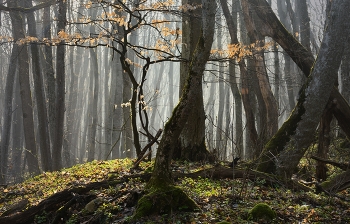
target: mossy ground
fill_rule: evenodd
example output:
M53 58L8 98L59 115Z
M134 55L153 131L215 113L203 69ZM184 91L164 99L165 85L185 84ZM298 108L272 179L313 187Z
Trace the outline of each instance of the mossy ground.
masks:
M268 205L265 203L258 203L249 211L248 215L248 219L250 220L259 221L263 221L270 222L276 218L276 214L274 210Z
M254 223L248 219L248 213L256 204L263 202L271 206L276 213L277 217L272 223L350 223L350 203L340 198L350 198L350 191L346 190L340 193L341 197L332 197L322 194L290 191L282 186L268 187L264 180L251 181L244 179L231 180L229 179L215 180L208 178L183 178L176 181L173 186L181 189L199 206L200 210L194 212L172 211L159 215L151 215L135 220L135 209L137 205L137 200L147 193L143 191L147 182L140 178L131 178L121 183L115 184L108 187L92 190L85 195L81 195L82 199L71 205L59 223L105 223L217 223L221 222L232 223ZM106 177L117 178L134 174L130 169L133 161L127 160L99 161L79 165L57 172L43 174L19 184L9 186L5 188L0 188L0 215L16 202L23 199L28 199L29 203L27 207L34 206L56 192L93 182L104 180ZM197 163L175 163L173 167L186 173L200 170L211 166ZM35 219L35 223L50 223L58 210L53 211L39 211ZM86 211L85 206L96 198L102 198L101 203L97 204L95 211ZM146 169L152 165L148 163L142 163L141 168ZM107 173L113 172L113 177Z
M134 220L151 215L158 214L160 215L165 214L170 214L174 212L188 212L199 211L198 205L191 199L188 196L181 188L171 185L166 186L168 187L156 188L151 192L143 196L138 202L136 209L135 214L133 218Z

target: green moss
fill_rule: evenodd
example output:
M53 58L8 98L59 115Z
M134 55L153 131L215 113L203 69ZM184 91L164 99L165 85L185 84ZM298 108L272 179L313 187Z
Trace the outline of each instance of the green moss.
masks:
M284 123L278 131L270 140L265 146L257 169L262 172L271 173L275 173L276 169L276 165L273 159L272 161L272 156L276 156L285 149L286 144L290 141L291 136L294 135L297 128L298 123L301 119L305 111L303 104L306 98L305 91L306 87L304 86L303 90L300 93L297 106L295 107L290 116Z
M145 195L139 200L133 219L138 219L146 216L158 214L168 214L172 212L181 211L194 211L199 209L198 205L191 199L179 188L172 185L164 186L164 185L157 188L153 187L151 192Z
M248 219L251 220L257 221L261 220L270 221L276 218L276 214L275 211L272 210L271 207L264 203L258 203L249 211L248 215Z

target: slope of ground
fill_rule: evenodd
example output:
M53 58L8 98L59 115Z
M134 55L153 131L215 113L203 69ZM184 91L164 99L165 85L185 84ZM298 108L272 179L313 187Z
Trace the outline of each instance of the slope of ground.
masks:
M133 220L132 216L138 199L142 196L145 185L153 166L152 162L146 163L141 163L140 170L132 170L132 161L128 159L122 160L98 161L79 165L56 172L42 174L19 184L0 187L0 223L10 222L15 223L27 222L34 223L101 223L217 223L226 221L228 223L254 223L253 219L248 221L248 212L258 203L263 202L267 204L276 212L277 216L273 223L350 223L350 204L347 199L350 195L347 189L341 193L342 197L334 197L328 196L323 193L319 194L311 192L297 192L289 190L281 185L269 186L264 179L251 180L243 178L233 180L229 179L214 180L209 177L201 177L193 179L188 177L178 178L175 184L180 187L199 205L200 209L194 213L177 212L155 216L146 217L141 220ZM189 173L212 167L208 164L180 162L173 164L174 172ZM264 220L258 220L262 224Z

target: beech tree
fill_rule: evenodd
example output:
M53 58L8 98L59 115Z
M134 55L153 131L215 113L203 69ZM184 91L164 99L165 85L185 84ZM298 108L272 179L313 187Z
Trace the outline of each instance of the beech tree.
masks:
M182 130L184 125L188 119L188 115L194 110L195 102L198 98L199 93L198 88L201 88L202 77L207 61L209 57L214 35L214 31L216 4L215 0L202 0L202 19L201 34L199 39L190 64L188 78L180 99L178 104L174 109L171 117L164 127L164 132L159 145L151 178L147 184L146 189L149 193L139 200L135 217L136 218L154 213L158 213L165 209L170 211L174 209L178 210L185 207L189 210L193 210L197 208L196 204L190 199L186 195L182 190L174 187L171 173L170 164L175 144ZM157 202L157 206L153 206L155 198Z
M343 44L337 39L341 36L332 33L343 32L347 32L348 24L342 19L346 18L342 9L348 7L348 4L343 1L336 1L332 3L332 11L324 37L322 46L316 62L313 68L314 59L311 53L304 48L281 24L265 0L248 0L264 24L261 28L265 35L271 37L282 46L300 68L307 76L312 72L315 77L311 76L308 82L304 87L296 106L289 118L282 126L273 138L266 145L259 163L258 169L261 171L279 173L280 175L290 177L293 173L300 159L305 152L312 139L312 135L315 131L317 125L320 120L322 112L324 109L329 98L337 100L338 113L334 113L335 117L339 120L345 121L349 115L349 106L339 93L333 86L335 77L339 68L340 62L337 57L329 57L334 51L338 54L342 55ZM317 105L313 105L319 112L311 116L307 111L306 107L311 113L316 112L308 107L316 102ZM348 128L346 124L340 124L342 129L347 132ZM321 63L319 61L325 58L329 61ZM317 94L322 92L317 98L312 94ZM314 87L317 83L321 85L318 88ZM332 80L326 80L324 76L328 77ZM302 132L304 137L299 136ZM329 60L329 58L334 58L334 60ZM308 119L303 119L305 115ZM341 37L346 38L346 35Z
M198 97L195 101L196 105L189 115L188 113L189 118L184 127L180 135L177 143L178 149L174 154L174 158L186 159L192 161L207 160L212 158L206 148L205 141L205 114L203 100L203 93L202 86L197 88L199 92ZM180 65L180 79L179 96L181 96L189 73L189 67L198 41L200 37L200 26L197 25L201 20L201 12L202 10L200 6L201 2L200 0L183 0L182 5L190 4L196 9L183 13L182 20L182 56L183 60Z

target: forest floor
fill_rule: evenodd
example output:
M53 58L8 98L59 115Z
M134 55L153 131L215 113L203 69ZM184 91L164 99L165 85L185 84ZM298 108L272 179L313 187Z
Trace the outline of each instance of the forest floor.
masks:
M276 213L278 217L271 223L350 223L350 190L341 191L338 196L330 196L320 193L294 191L286 188L282 185L268 186L264 179L251 180L242 178L233 180L232 179L190 178L186 177L177 179L175 184L186 192L199 206L200 210L190 213L181 212L147 217L141 220L131 220L138 199L142 196L144 187L146 183L143 174L152 171L153 162L141 163L140 167L142 171L131 170L132 160L124 159L122 160L98 161L82 164L56 172L48 172L29 179L20 184L10 185L0 188L0 223L10 220L14 223L20 223L6 218L24 215L28 217L33 216L26 223L163 223L225 223L255 223L248 220L248 212L258 203L263 202L269 205ZM205 164L182 162L173 162L174 172L188 173L212 167L210 164ZM59 197L60 192L68 192ZM32 212L25 214L32 208Z

